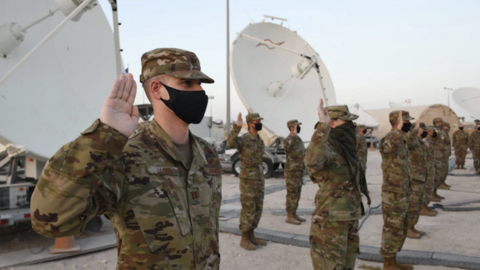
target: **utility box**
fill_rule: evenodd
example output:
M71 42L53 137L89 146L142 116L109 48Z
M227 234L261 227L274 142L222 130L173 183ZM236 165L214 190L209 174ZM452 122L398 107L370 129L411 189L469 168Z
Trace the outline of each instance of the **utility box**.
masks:
M39 179L40 176L45 165L45 162L41 162L35 159L27 157L25 157L25 168L25 179Z

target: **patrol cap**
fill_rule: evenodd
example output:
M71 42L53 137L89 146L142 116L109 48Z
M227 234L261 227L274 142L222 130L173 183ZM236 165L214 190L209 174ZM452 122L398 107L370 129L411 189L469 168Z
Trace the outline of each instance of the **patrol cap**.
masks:
M390 122L398 120L398 118L400 111L396 110L398 111L394 111L390 112L389 117ZM408 121L416 119L410 116L408 111L402 111L402 114L403 120L408 120Z
M423 129L426 129L426 126L424 122L420 122L419 127Z
M475 119L474 122L476 123L480 122L480 120L479 119Z
M258 113L251 113L246 116L246 121L249 122L257 120L263 120Z
M140 82L142 83L147 80L158 75L165 74L178 78L187 79L196 79L206 83L214 83L214 80L209 77L201 71L200 62L197 56L192 52L180 49L172 48L158 48L145 53L142 55L141 60L142 72L140 76Z
M450 128L450 123L446 122L445 121L444 125Z
M434 118L433 120L433 124L436 124L434 123L439 122L444 123L442 118Z
M435 126L433 125L425 125L427 126L423 127L423 129L428 131L436 129L435 128Z
M329 106L325 108L328 112L330 118L333 119L340 119L348 121L356 120L359 116L355 114L350 113L347 105L337 105L335 106Z
M296 120L291 120L287 122L287 127L289 128L296 125L300 125L303 123L299 123L298 120L294 119Z
M356 128L357 126L357 129L366 129L366 126L363 124L357 124Z

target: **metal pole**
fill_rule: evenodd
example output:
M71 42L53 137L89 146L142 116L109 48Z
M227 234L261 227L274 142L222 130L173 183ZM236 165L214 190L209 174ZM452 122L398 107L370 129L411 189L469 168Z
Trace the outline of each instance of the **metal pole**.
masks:
M229 0L227 0L226 3L226 16L227 22L226 27L227 29L226 38L227 54L226 52L227 64L226 80L227 88L226 86L227 91L226 96L226 127L226 136L228 136L230 132L230 125L231 121L230 116L230 52L229 45L230 47L229 36Z
M116 63L117 77L119 77L123 72L121 66L120 41L119 38L119 31L118 14L117 9L118 11L118 5L112 6L113 23L114 35L115 53Z
M0 79L0 85L28 58L42 45L48 40L64 25L70 20L82 11L91 1L92 0L87 0L83 2L73 11L48 34L20 60L17 64Z
M449 109L450 107L450 91L453 91L453 88L450 88L444 87L444 90L447 90L447 100L448 104L447 102Z

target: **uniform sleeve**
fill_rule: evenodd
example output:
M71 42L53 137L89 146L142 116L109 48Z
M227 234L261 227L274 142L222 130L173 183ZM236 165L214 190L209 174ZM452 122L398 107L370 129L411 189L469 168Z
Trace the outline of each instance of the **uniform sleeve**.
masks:
M283 144L284 149L286 152L290 152L292 150L293 142L292 138L293 137L289 136L284 140L284 146Z
M358 134L356 135L357 145L357 155L359 159L364 170L366 169L366 162L367 152L367 148L365 140L361 137L363 135Z
M241 127L236 126L238 125L233 125L233 127L227 139L227 142L226 147L229 148L235 148L240 151L243 147L244 143L243 138L237 136L240 133Z
M382 152L385 154L389 154L396 153L396 152L398 148L398 143L400 140L402 135L399 133L403 131L401 131L397 130L392 132L384 138L382 145Z
M326 151L327 143L329 135L331 128L330 126L324 123L320 123L312 136L311 141L306 151L305 159L305 163L308 168L309 174L312 179L314 174L323 169L327 161L326 155Z
M128 139L119 132L97 120L93 125L74 141L63 146L48 162L39 179L31 200L31 220L33 229L39 234L49 237L60 237L80 234L84 229L89 221L96 216L114 211L114 206L121 196L124 176L123 162L120 161L123 149Z
M456 139L458 132L458 131L457 131L453 133L452 138L452 143L454 147L456 143Z
M416 148L418 143L417 136L419 129L417 128L415 128L408 134L406 138L407 144L409 150L412 150Z

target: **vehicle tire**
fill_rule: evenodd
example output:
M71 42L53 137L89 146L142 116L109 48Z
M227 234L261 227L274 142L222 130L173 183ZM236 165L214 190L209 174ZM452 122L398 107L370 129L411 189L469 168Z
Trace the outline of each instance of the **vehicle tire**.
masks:
M100 216L98 216L89 221L87 225L87 229L91 231L97 232L102 228L103 224L103 222Z
M271 176L273 173L274 169L273 164L271 160L267 158L262 158L262 163L264 170L264 177L265 179L271 177Z
M241 160L238 158L236 158L232 163L232 171L234 175L238 177L240 173L241 167Z

